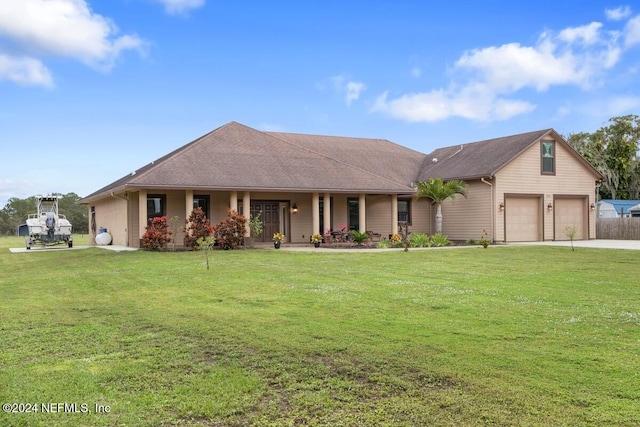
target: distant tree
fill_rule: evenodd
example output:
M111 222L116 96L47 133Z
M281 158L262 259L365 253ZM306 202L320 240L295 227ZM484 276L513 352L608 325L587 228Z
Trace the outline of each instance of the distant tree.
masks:
M64 195L58 194L59 198L59 212L65 215L67 219L71 222L73 229L73 233L77 233L84 234L88 233L88 210L86 206L78 203L80 201L81 197L72 192Z
M436 217L436 234L442 234L442 222L443 220L441 206L444 201L448 199L452 201L454 200L456 195L460 194L466 197L467 187L466 182L459 180L452 180L445 182L440 178L432 178L427 181L418 182L416 185L417 192L415 198L417 200L424 197L430 199L437 206Z
M36 197L30 197L26 199L10 198L5 206L2 210L2 217L4 218L3 225L3 233L15 234L18 226L25 223L29 214L35 213L36 207Z
M605 177L599 189L599 198L624 199L640 199L640 118L636 115L627 115L625 116L610 118L608 126L602 127L593 133L584 132L571 134L566 138L567 142L596 168Z

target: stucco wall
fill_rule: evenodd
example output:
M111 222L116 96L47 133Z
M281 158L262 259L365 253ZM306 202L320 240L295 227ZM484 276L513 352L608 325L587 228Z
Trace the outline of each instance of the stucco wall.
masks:
M113 197L100 200L88 205L90 222L91 220L91 206L95 206L95 213L96 235L102 226L112 235L112 245L127 245L127 201L117 197ZM91 244L95 244L95 235L91 235Z

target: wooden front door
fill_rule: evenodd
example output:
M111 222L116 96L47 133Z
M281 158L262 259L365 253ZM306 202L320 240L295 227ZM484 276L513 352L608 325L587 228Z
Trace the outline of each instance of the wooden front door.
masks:
M256 241L260 241L264 242L271 241L274 233L278 232L280 227L279 210L279 202L267 201L251 201L250 212L253 218L254 217L261 213L260 217L263 222L263 233L259 236L255 236Z

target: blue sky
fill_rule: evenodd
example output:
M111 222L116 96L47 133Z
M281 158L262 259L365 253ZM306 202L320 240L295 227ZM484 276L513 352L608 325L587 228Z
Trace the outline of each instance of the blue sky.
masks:
M593 132L615 116L640 113L640 1L618 3L538 0L534 2L481 1L429 2L395 0L297 2L286 1L147 0L0 0L0 209L11 196L20 198L54 192L86 195L231 120L262 130L383 138L425 153L439 147L549 128L562 133Z

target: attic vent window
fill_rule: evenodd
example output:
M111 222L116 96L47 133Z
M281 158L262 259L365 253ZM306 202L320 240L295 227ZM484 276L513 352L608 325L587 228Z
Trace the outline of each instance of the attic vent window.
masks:
M543 140L541 143L541 174L555 174L555 141L551 141Z

